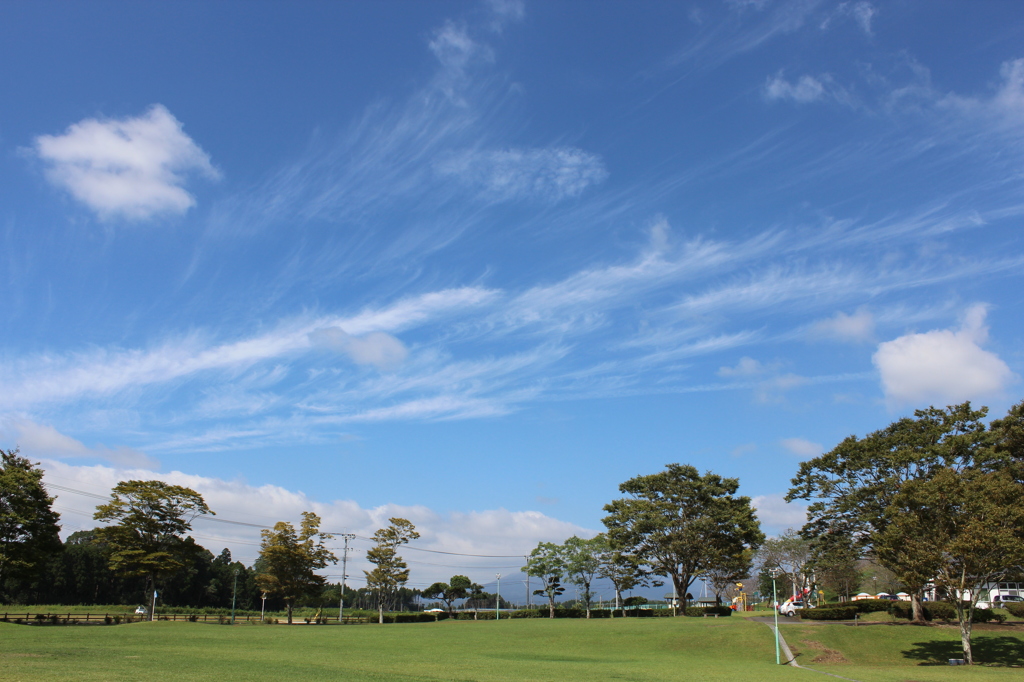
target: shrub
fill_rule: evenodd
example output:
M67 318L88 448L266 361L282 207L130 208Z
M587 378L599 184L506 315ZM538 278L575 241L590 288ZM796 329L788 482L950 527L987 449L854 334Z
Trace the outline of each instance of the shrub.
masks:
M802 609L797 612L800 619L815 620L853 620L857 614L857 609L850 607L838 607L834 608L826 608Z
M882 611L889 612L893 605L902 603L889 600L866 599L862 600L842 602L831 604L827 608L852 608L856 609L857 613L866 613Z
M955 605L949 602L928 602L923 605L924 619L930 621L936 619L946 621L957 621L957 615ZM990 609L975 608L971 622L980 623L991 621L1003 622L1006 618ZM909 603L897 602L891 606L890 611L894 617L908 620L912 618L912 608Z
M1024 618L1024 602L1020 603L1011 603L1007 604L1004 608L1012 615L1020 618Z
M686 617L702 617L706 615L711 616L715 615L720 616L732 616L733 610L727 606L710 606L706 607L686 607L683 612ZM670 610L665 610L670 613Z

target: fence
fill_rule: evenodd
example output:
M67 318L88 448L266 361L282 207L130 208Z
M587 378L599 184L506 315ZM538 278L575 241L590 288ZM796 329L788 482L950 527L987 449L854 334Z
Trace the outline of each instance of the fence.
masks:
M128 623L148 620L148 615L129 613L102 614L84 613L10 613L4 612L0 622L10 622L47 624L112 623ZM172 614L162 615L158 613L155 620L164 621L209 622L223 623L231 621L231 615L191 614ZM350 624L371 623L371 618L347 616L343 618L342 624ZM261 618L257 616L239 616L234 619L236 623L260 622ZM314 624L313 618L295 617L294 624ZM326 624L337 624L337 618L322 618Z

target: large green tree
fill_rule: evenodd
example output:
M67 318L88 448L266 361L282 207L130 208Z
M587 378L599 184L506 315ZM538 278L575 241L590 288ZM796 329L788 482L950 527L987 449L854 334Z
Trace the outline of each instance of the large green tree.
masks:
M183 535L190 530L192 521L199 515L213 514L199 493L191 489L155 480L145 481L131 480L118 483L112 490L110 502L98 506L93 519L113 524L96 530L96 540L105 543L110 549L109 567L124 576L145 576L147 601L152 602L152 596L159 578L183 569L201 547L184 540ZM155 617L151 609L150 618Z
M957 612L965 661L972 665L971 630L974 610L984 585L1004 581L1024 564L1024 485L1008 470L984 472L978 469L959 471L944 466L928 478L908 481L893 498L885 512L891 523L874 536L875 552L879 559L891 562L899 570L929 579L952 600Z
M292 623L293 609L298 601L319 595L326 582L325 578L315 572L337 562L337 558L324 544L333 535L319 531L321 520L314 512L302 512L303 517L298 533L292 524L283 521L276 523L273 529L265 529L260 532L262 537L256 582L260 589L283 599L286 606L288 624Z
M800 533L811 541L815 559L832 554L874 554L878 562L895 573L911 595L914 620L923 620L921 597L933 568L921 562L917 544L928 539L907 537L903 543L888 548L883 558L874 547L880 534L893 523L893 499L909 481L929 481L941 468L960 474L970 471L997 471L1022 461L1020 430L1024 409L1018 404L1005 419L994 423L990 432L984 421L988 408L974 410L968 402L941 409L930 406L860 439L851 435L829 452L801 464L786 500L803 499L810 500L807 523Z
M373 537L376 546L367 551L367 560L374 565L373 571L364 571L368 587L375 593L377 600L379 623L383 623L383 614L386 606L390 606L401 588L409 579L409 570L406 563L397 553L397 548L420 537L413 524L405 518L389 518L389 526L376 531Z
M618 487L628 497L614 501L603 507L609 515L604 520L612 546L638 558L655 574L670 578L681 600L686 603L687 587L698 577L747 549L757 549L764 539L749 497L736 495L739 485L738 479L722 477L711 472L701 475L695 467L689 465L669 464L664 472L632 478Z
M468 576L454 575L448 583L440 582L436 582L427 588L422 595L425 599L432 599L444 602L449 613L453 613L453 604L455 600L466 598L469 594L474 585Z
M563 544L561 552L568 582L576 586L585 606L587 619L591 617L591 605L594 594L591 589L594 580L598 577L602 567L602 557L610 548L606 534L598 534L592 539L582 539L576 536L571 537Z
M53 555L59 552L62 547L59 537L59 515L50 508L55 498L48 496L42 484L43 471L27 459L20 456L17 450L8 451L0 449L0 593L8 580L25 575L37 569Z
M534 591L534 595L547 597L549 605L549 618L555 618L555 599L564 592L561 581L566 572L565 558L562 546L548 542L540 542L527 558L527 564L520 570L528 575L541 578L543 587Z

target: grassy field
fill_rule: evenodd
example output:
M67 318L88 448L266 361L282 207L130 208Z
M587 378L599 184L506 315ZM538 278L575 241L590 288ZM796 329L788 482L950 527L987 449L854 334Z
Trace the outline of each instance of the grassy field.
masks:
M809 671L775 665L772 632L762 624L742 618L702 619L661 619L450 621L407 625L317 626L211 625L163 622L111 626L43 627L0 623L0 677L6 680L225 680L287 679L292 680L560 680L761 680L830 679ZM787 625L782 631L805 665L865 682L970 679L1021 679L1022 669L1009 667L952 668L936 665L956 643L958 633L952 628L881 625L856 627L832 625ZM979 658L1024 664L1024 633L992 630L978 633Z

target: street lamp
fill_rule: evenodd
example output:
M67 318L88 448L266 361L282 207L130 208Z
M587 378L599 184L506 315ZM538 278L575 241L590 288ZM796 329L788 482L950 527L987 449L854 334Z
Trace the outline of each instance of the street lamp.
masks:
M261 621L264 621L265 611L265 604L267 596L267 592L263 590L262 594Z
M775 623L775 634L776 656L776 661L777 665L781 665L780 648L780 639L778 625L778 608L776 582L777 577L782 573L778 567L774 567L769 570L773 583L773 606L775 613L774 617Z
M499 609L500 605L500 579L501 575L499 572L496 576L497 581L496 596L496 605L495 609L496 615L496 620L500 620L500 613Z

